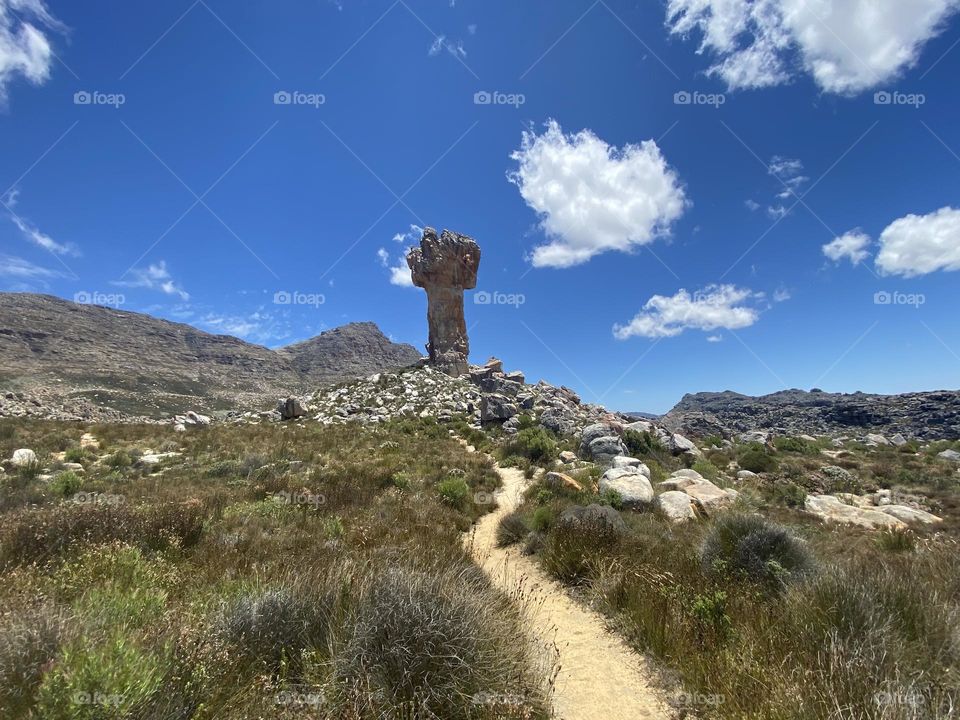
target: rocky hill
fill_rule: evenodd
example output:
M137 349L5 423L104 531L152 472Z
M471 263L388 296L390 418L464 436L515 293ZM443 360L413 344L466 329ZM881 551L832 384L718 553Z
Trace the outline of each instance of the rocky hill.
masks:
M224 409L259 402L276 395L311 391L321 385L415 363L421 356L412 346L390 342L373 323L358 323L331 330L313 339L274 351L230 336L209 334L191 326L106 307L78 304L47 295L0 292L0 415L35 415L111 419L126 415L158 417L188 408Z
M960 438L960 391L919 392L894 395L826 393L822 391L787 390L763 396L753 397L731 392L707 392L685 395L672 410L660 419L665 425L677 431L697 436L716 434L726 437L753 430L770 430L784 434L838 435L871 432L927 440Z

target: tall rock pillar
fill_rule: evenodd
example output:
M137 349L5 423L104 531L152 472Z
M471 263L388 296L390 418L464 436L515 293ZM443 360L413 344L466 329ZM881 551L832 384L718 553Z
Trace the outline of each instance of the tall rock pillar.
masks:
M464 290L475 288L481 250L472 238L445 229L438 237L436 230L428 227L424 229L419 248L412 248L406 258L411 271L414 285L426 290L428 301L429 340L427 347L430 363L447 374L455 376L467 373L469 348L465 322L463 298Z

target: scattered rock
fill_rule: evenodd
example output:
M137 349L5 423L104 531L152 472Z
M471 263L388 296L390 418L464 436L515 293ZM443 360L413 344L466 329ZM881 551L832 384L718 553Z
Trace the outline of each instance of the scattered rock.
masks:
M883 435L875 433L866 434L866 445L871 446L888 446L892 443Z
M562 451L559 455L559 460L565 464L570 464L575 463L578 459L577 455L571 451Z
M13 466L18 468L35 465L39 462L36 453L31 449L16 449L13 454L10 461Z
M956 463L960 463L960 452L952 449L948 449L938 453L937 457L952 462Z
M730 506L736 501L738 494L735 490L724 490L718 487L708 480L694 482L683 490L703 512L707 515Z
M758 477L756 473L748 470L739 470L737 473L737 478L741 480L748 480L753 479Z
M663 493L657 497L657 506L666 518L673 522L683 522L696 518L694 507L690 496L680 491L672 490Z
M928 512L902 505L885 505L878 508L880 512L885 513L907 523L924 524L934 524L942 522L942 519Z
M280 415L281 420L286 421L296 419L304 416L308 413L308 409L304 407L298 399L294 397L289 397L280 401L277 407L277 411Z
M494 394L489 395L484 395L481 401L481 420L484 424L494 422L504 422L515 415L519 414L519 407L508 398L502 395Z
M564 510L559 519L559 523L582 523L588 525L601 525L606 526L618 534L626 533L627 526L620 514L612 507L593 504L587 506L573 506Z
M649 479L635 467L623 467L621 468L611 468L604 473L599 482L599 488L600 492L613 491L618 493L626 507L638 507L647 505L653 501L654 492Z
M906 528L906 523L887 513L877 510L845 504L837 497L830 495L808 495L805 502L805 510L826 521L855 525L871 529L901 529Z
M580 483L568 475L558 472L552 471L545 474L544 479L544 485L548 488L555 491L564 490L569 490L580 493L583 489Z

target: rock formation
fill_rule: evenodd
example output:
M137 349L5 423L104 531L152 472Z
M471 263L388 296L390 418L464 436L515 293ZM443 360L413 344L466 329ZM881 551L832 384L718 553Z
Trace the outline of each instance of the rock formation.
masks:
M476 242L469 237L445 230L438 236L434 229L427 227L424 231L419 248L411 249L407 257L414 285L426 290L428 301L429 342L426 346L431 364L451 376L463 375L469 371L468 360L469 348L464 315L463 292L476 286L477 272L480 260L480 249Z

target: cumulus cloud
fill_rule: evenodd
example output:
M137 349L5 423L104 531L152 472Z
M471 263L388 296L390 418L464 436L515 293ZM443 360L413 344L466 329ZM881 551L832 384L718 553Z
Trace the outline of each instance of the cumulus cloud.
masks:
M831 260L838 263L845 259L849 260L854 265L859 264L869 256L869 247L871 243L871 238L859 229L855 229L846 233L821 247L825 256Z
M37 86L49 80L53 56L52 48L43 28L62 31L63 27L48 11L43 0L0 0L0 107L7 103L9 85L19 76Z
M166 262L161 260L157 263L151 264L145 268L135 268L130 271L131 280L116 281L114 284L127 287L144 288L159 291L169 295L175 295L185 302L191 296L175 282L166 266Z
M466 57L467 53L462 40L452 41L447 39L446 35L438 35L428 48L428 55L432 57L436 56L445 50L452 55L461 59Z
M531 258L533 266L563 268L585 263L596 255L609 251L628 251L668 234L672 223L682 215L688 203L677 175L668 165L656 143L651 140L619 149L608 144L589 130L567 135L556 121L549 120L542 135L527 130L523 134L521 148L510 155L520 166L508 174L508 179L517 185L524 200L538 215L548 242L535 248Z
M406 255L402 250L392 263L391 254L386 248L380 248L377 252L378 260L381 266L389 269L389 280L391 284L403 287L414 287L411 272L406 262ZM397 233L393 239L399 242L415 237L419 239L422 233L422 229L412 224L409 233Z
M946 207L926 215L910 214L891 223L881 234L879 240L880 249L875 263L881 273L913 277L941 270L953 271L960 270L960 211L951 207Z
M672 296L655 295L649 299L638 314L626 325L614 325L613 334L617 339L624 340L635 336L653 338L674 337L689 329L712 331L723 329L739 329L753 325L759 318L760 312L755 305L764 298L763 293L757 293L747 289L726 284L709 286L692 294L682 289Z
M787 82L799 72L808 73L823 91L840 94L854 94L893 79L916 63L925 43L939 33L948 19L960 6L958 0L747 0L668 0L667 25L671 33L687 36L697 30L702 36L699 52L709 52L716 60L707 72L723 79L731 90L772 86Z

